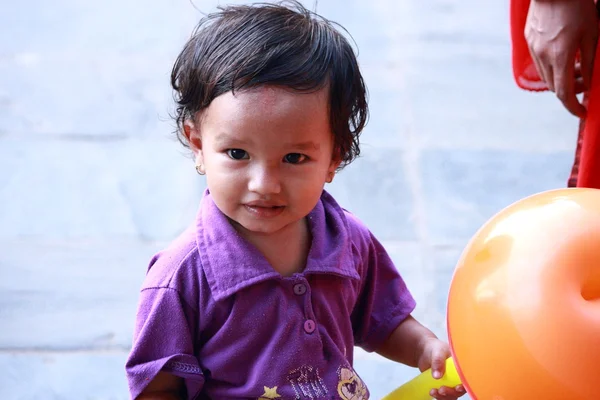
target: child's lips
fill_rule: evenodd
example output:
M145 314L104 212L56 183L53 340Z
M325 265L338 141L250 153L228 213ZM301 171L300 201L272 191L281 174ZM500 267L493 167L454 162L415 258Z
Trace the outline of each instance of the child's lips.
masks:
M276 207L282 207L285 205L280 202L258 200L260 201L254 201L246 203L245 202L245 206L254 207L261 207L265 208Z
M259 203L253 202L255 203L251 203L245 204L245 208L253 215L262 218L271 218L277 216L281 214L286 206L267 203Z

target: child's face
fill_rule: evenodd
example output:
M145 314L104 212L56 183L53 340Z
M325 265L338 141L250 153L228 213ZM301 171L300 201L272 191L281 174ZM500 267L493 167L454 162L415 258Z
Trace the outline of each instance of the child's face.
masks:
M331 180L339 162L333 159L333 135L330 127L327 88L313 93L297 93L280 87L266 86L238 92L234 96L230 91L214 99L208 108L202 112L197 125L189 124L188 133L199 164L203 164L206 174L208 187L216 204L222 212L248 233L272 234L301 221L314 207L320 198L325 182Z

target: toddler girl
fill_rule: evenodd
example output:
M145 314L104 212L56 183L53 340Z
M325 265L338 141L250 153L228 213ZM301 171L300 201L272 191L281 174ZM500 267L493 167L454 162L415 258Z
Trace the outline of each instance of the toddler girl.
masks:
M353 347L357 346L423 370L433 366L434 376L441 376L450 348L411 316L415 302L382 245L356 217L340 207L323 186L359 154L359 136L368 115L365 88L353 50L333 24L293 2L277 5L230 6L203 19L179 56L172 72L172 84L176 93L179 137L195 154L197 173L206 176L207 186L195 221L179 238L152 259L141 292L132 350L125 365L132 399L369 399L368 389L353 368ZM465 392L461 386L431 391L439 399L455 399Z

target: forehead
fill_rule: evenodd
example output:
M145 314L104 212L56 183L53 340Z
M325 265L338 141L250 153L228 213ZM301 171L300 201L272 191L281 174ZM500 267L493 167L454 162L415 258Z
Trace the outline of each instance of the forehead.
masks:
M208 108L204 111L203 119L207 124L236 127L242 125L246 129L254 127L264 128L268 127L281 129L292 126L299 128L309 126L313 129L329 127L329 119L328 92L326 88L307 93L295 91L291 89L268 85L234 92L228 92L214 99Z

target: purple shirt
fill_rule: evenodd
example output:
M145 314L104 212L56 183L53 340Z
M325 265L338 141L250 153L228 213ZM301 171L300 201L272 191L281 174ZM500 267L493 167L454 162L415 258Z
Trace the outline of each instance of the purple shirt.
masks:
M240 236L216 206L208 192L203 197L195 225L152 259L142 290L136 320L133 345L126 367L131 397L135 398L161 370L184 378L189 399L209 398L216 399L368 399L368 390L353 369L353 346L358 346L373 352L414 309L415 302L385 250L364 225L342 208L324 191L318 204L308 216L312 242L305 269L289 277L283 277L273 269L259 251Z

